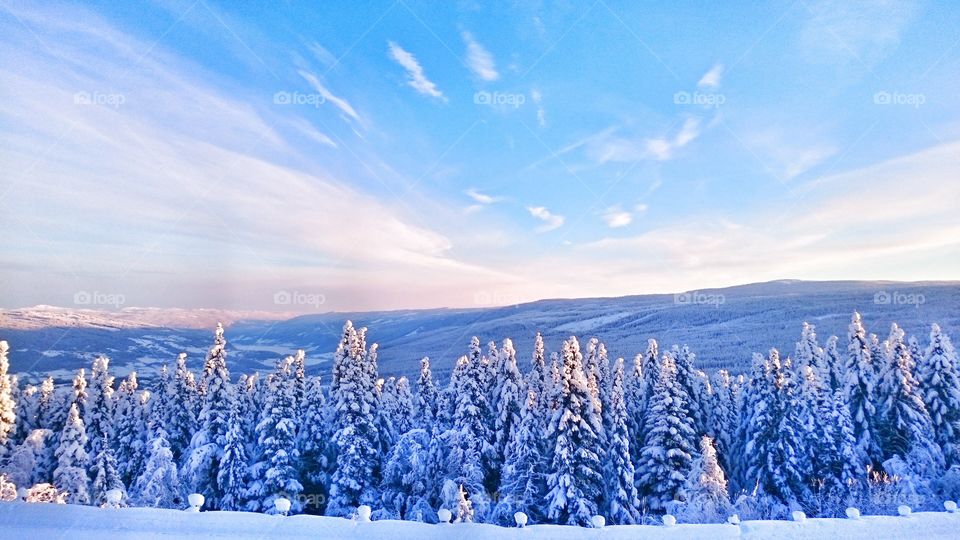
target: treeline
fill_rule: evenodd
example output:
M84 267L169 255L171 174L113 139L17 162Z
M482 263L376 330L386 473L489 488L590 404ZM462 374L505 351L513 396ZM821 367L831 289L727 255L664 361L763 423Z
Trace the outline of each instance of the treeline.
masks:
M717 522L735 512L746 518L779 518L798 508L810 515L838 516L851 504L869 512L890 512L900 503L923 509L960 494L960 379L957 355L946 335L934 324L924 346L894 324L885 340L867 332L858 314L854 314L846 338L830 337L821 347L812 325L805 323L793 355L785 358L776 349L754 357L752 373L735 376L721 369L711 377L696 368L695 354L685 346L660 350L655 339L631 361L610 359L602 342L571 337L550 355L538 333L532 357L520 368L511 339L485 348L475 336L443 385L433 379L429 359L422 358L418 380L378 376L377 344L368 345L366 331L346 322L328 380L306 375L304 351L279 361L271 374L230 377L221 325L200 374L193 375L182 353L171 366L162 368L151 390L141 388L133 372L115 387L107 357L95 358L89 375L81 368L69 388L58 389L50 376L38 386L20 387L16 375L7 375L7 344L0 344L0 484L51 490L71 503L106 505L109 490L123 490L123 504L183 509L187 492L204 494L207 508L274 513L278 496L292 501L292 511L350 517L364 503L374 509L374 519L437 520L437 509L450 509L458 520L513 524L515 511L526 512L531 522L585 525L598 513L614 524L632 524L669 512L684 522Z

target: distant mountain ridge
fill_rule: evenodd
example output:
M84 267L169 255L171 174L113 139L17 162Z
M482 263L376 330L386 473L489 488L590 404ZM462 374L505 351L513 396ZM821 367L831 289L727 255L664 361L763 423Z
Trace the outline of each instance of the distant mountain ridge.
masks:
M780 280L722 288L614 298L550 299L515 306L311 314L286 319L280 314L218 310L158 310L131 308L116 313L43 307L0 311L0 338L11 342L11 370L38 374L52 372L59 378L67 378L77 367L87 367L95 354L108 354L118 375L134 369L147 376L185 351L192 367L198 369L211 342L216 319L226 322L230 370L234 373L271 369L275 360L300 348L306 350L310 369L326 376L345 319L369 328L368 340L380 343L380 370L383 375L415 375L421 356L431 356L437 376L444 376L458 356L465 354L471 335L479 336L482 343L513 338L522 368L526 369L535 334L542 332L549 350L557 350L562 339L574 334L583 339L596 336L605 342L612 357L630 358L643 351L649 338L658 339L662 351L673 344L688 344L698 356L698 366L709 371L723 367L738 371L748 368L752 353L775 347L790 355L804 320L816 325L821 345L831 333L845 338L851 312L860 311L869 330L884 339L894 321L925 344L930 323L939 323L954 339L960 339L960 281L930 282Z

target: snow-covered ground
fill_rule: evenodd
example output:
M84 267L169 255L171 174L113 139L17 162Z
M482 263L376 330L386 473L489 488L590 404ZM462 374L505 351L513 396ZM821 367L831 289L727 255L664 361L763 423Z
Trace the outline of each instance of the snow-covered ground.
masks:
M866 516L859 520L833 519L809 519L801 523L786 521L746 521L738 525L616 526L596 529L551 525L530 526L524 529L499 527L485 524L432 525L406 521L358 522L340 518L299 515L290 517L270 516L256 513L220 512L191 513L182 511L138 508L104 509L86 506L18 503L0 503L0 538L11 539L77 540L179 538L227 539L306 538L314 539L405 540L495 539L552 540L599 539L606 540L659 539L722 540L728 538L802 540L823 540L837 538L848 540L915 540L960 539L960 514L922 512L906 517Z

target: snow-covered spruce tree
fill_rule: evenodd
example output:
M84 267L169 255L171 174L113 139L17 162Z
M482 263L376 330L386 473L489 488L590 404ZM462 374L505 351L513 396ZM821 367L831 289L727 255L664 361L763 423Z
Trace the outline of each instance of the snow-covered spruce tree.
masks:
M857 441L857 460L865 478L868 467L878 464L882 458L875 423L877 419L874 403L874 389L876 373L868 339L859 313L855 312L848 330L848 341L846 361L844 372L844 387L854 429L854 436Z
M467 495L476 506L481 518L485 517L487 504L486 491L484 485L485 473L483 456L489 454L489 437L485 418L482 413L487 410L485 393L481 385L484 379L482 365L475 366L471 365L474 355L470 357L463 356L457 361L451 381L455 385L452 394L454 401L454 414L452 432L446 437L449 445L449 453L446 460L446 479L450 484L466 490ZM444 497L445 507L450 508L455 501L449 500L450 492L449 486Z
M327 515L346 517L352 515L357 506L375 501L377 480L374 475L379 465L378 453L380 436L375 422L377 401L376 390L376 365L371 366L365 343L365 333L356 331L351 322L347 321L343 330L343 335L334 357L334 379L330 397L334 413L336 432L334 438L337 448L336 469L331 480L330 500L326 510Z
M68 400L65 404L65 408L67 412L64 416L64 422L66 422L66 417L69 412L70 405L75 405L81 418L84 418L88 398L87 383L85 371L82 367L76 373L73 379L71 392ZM58 429L62 430L64 425L59 425Z
M809 504L811 498L810 489L806 482L808 464L804 448L803 432L798 413L798 402L789 360L782 364L777 349L771 349L768 359L758 358L755 362L760 362L762 367L753 371L761 378L751 390L759 394L750 402L754 409L749 415L749 422L746 429L746 444L744 449L747 466L745 487L753 486L757 494L765 495L780 503L784 510L793 506Z
M0 461L4 458L11 449L11 437L16 426L16 405L12 395L12 387L8 373L9 367L8 355L9 347L6 341L0 341Z
M118 469L118 463L110 441L105 438L98 447L102 448L93 461L93 480L91 493L92 497L92 504L96 506L105 506L107 502L107 491L118 489L125 493L126 489Z
M10 452L2 469L11 481L18 486L31 486L38 483L49 482L52 478L52 473L55 465L54 456L55 448L52 444L52 432L48 429L35 429L15 448Z
M295 357L288 357L278 363L274 374L272 387L266 410L257 428L259 462L251 470L252 482L250 492L251 498L249 508L253 510L268 513L276 513L274 500L279 497L284 497L292 501L291 512L298 513L301 509L297 498L304 488L298 479L299 465L299 451L297 447L297 432L295 395L296 391Z
M638 522L640 502L635 484L635 470L631 460L630 439L627 423L627 410L624 389L624 359L618 358L614 365L611 384L609 416L610 416L610 426L608 430L608 446L604 472L607 493L605 499L608 506L608 515L612 524L633 524Z
M724 470L732 470L734 444L739 414L736 402L737 398L734 393L734 382L728 371L721 369L715 375L712 386L713 392L710 420L711 431L716 435L711 442L718 455L718 460Z
M913 360L904 338L904 332L894 323L887 341L889 354L887 365L876 391L878 399L878 433L885 460L897 455L905 459L909 456L920 463L909 463L916 472L924 472L929 480L941 474L944 462L941 450L935 441L936 437L930 417L926 410L917 381L913 373Z
M457 508L455 523L472 523L474 520L474 512L471 498L470 498L465 490L463 485L460 485L457 492L457 501L456 510Z
M814 489L822 494L836 494L842 492L845 487L841 473L843 469L837 466L843 463L841 455L843 434L837 431L838 421L834 398L826 382L820 378L820 372L816 370L813 363L806 362L796 367L797 371L795 375L799 425L802 433L805 454L807 481Z
M600 448L600 456L603 461L606 442L605 422L603 422L603 417L609 404L609 397L603 389L605 383L609 382L609 376L605 378L599 355L599 340L595 338L590 338L587 343L586 352L584 356L583 368L585 373L590 394L594 402L593 408L601 414L601 428L598 432L601 441ZM605 371L609 374L609 365Z
M35 429L39 428L38 415L39 390L35 385L27 384L16 396L17 409L15 414L16 420L16 425L14 431L14 435L11 441L12 445L19 445L26 437L31 432Z
M823 359L831 392L845 388L845 359L843 354L839 349L838 345L839 339L837 336L830 336L827 340L823 350Z
M707 434L708 420L708 413L705 402L708 397L706 390L709 385L705 375L694 367L695 361L695 355L686 344L681 347L674 345L669 353L675 362L677 371L676 380L688 398L688 408L690 416L693 421L694 430L699 435ZM697 441L693 441L696 447Z
M119 473L124 485L131 485L142 470L146 455L146 443L144 430L148 420L145 415L145 411L140 407L137 373L133 370L120 385L115 395L113 410L114 443Z
M500 472L503 467L508 445L515 437L515 432L521 421L521 411L523 395L523 379L517 365L515 351L512 340L505 339L499 355L500 368L496 388L496 414L494 430L494 453L496 457L496 482L500 482Z
M204 495L206 499L205 506L211 509L218 509L222 495L217 480L217 476L224 449L230 409L233 399L230 377L226 362L226 342L222 325L218 324L215 333L215 343L207 355L201 385L202 406L198 420L198 429L191 440L183 470L188 484L193 491Z
M405 432L394 446L384 464L380 500L377 506L377 519L403 519L425 522L435 522L435 511L431 509L428 499L430 490L435 480L430 475L430 434L423 429L417 428Z
M437 415L438 399L438 392L433 379L429 358L424 356L420 362L420 374L417 382L416 403L416 413L414 421L415 426L425 430L429 433L435 420Z
M926 408L931 418L937 441L941 447L948 467L960 463L960 360L949 338L937 324L932 324L930 332L930 343L924 353L917 370L921 390Z
M493 514L491 521L508 527L514 523L514 514L519 511L526 513L532 522L539 522L545 517L541 507L541 502L546 492L545 461L543 454L544 411L540 409L536 391L529 389L521 413L521 419L506 449L504 464L501 476L501 484L498 492L500 497Z
M416 409L414 403L415 399L410 387L409 381L406 377L402 376L396 380L395 391L395 399L396 403L393 415L393 421L395 426L396 432L401 435L414 428L414 421Z
M72 404L66 421L60 436L60 442L55 454L57 461L57 467L54 471L54 483L60 490L64 490L69 494L67 500L73 504L90 504L89 481L87 470L89 463L88 455L86 451L87 442L86 429L76 404Z
M221 501L221 509L231 511L247 510L249 499L249 483L250 479L248 457L246 449L246 435L243 430L239 401L235 399L230 408L229 427L225 439L224 451L217 475L217 483L223 495Z
M178 470L163 427L159 422L153 420L148 441L148 450L146 462L142 472L131 487L132 499L137 506L174 509L183 507L184 496L180 482Z
M93 360L86 408L83 419L87 429L87 435L90 447L89 456L97 456L101 449L100 444L105 440L110 440L113 436L113 387L114 377L109 374L109 358L102 355Z
M584 526L590 526L592 517L598 510L597 501L601 499L603 488L602 468L599 456L600 435L602 421L590 389L577 339L573 336L563 343L558 394L558 406L549 421L547 434L550 439L555 441L547 484L548 493L546 497L547 517L557 523Z
M295 418L299 425L300 420L305 403L305 399L307 387L307 383L305 357L305 351L301 349L296 352L293 358L293 364L292 368L293 376L293 393L295 408Z
M188 449L197 423L195 411L197 398L194 378L186 364L186 353L180 353L176 360L171 383L169 387L168 410L167 414L164 418L164 425L168 434L168 441L175 460L179 462Z
M534 349L531 358L531 363L530 368L525 377L524 386L528 391L533 391L539 401L542 401L546 390L546 386L549 378L549 372L546 363L544 344L542 336L538 331L535 340Z
M665 353L659 365L646 413L645 425L646 437L636 469L640 491L646 509L658 513L665 512L672 501L683 499L682 488L691 468L696 438L692 419L687 408L688 398L677 380L677 369L672 355Z
M300 455L300 479L304 487L304 492L324 495L315 500L326 501L326 486L329 482L331 465L329 461L330 432L326 416L327 403L320 376L307 377L307 386L301 426L298 432L298 444ZM310 512L319 511L318 504L304 510Z
M684 488L686 499L678 518L684 522L695 523L723 523L732 510L725 473L720 465L717 452L711 438L707 436L703 436L700 441L698 457L694 461Z
M807 367L810 367L814 372L818 380L827 382L829 375L825 369L824 351L818 344L814 325L803 321L800 340L796 343L793 361L795 369L801 372Z

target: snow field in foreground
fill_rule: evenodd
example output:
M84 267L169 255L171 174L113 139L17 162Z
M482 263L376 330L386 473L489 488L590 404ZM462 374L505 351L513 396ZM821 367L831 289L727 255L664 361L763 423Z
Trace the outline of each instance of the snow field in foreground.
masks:
M14 540L24 539L69 540L202 538L206 540L228 539L308 538L312 539L411 540L489 539L560 540L589 539L618 540L654 539L722 540L727 538L801 540L825 540L833 538L874 540L919 539L928 540L960 538L960 514L921 512L908 517L866 516L859 520L811 518L802 523L786 521L744 521L738 526L733 525L617 526L595 529L553 525L533 525L524 529L499 527L487 524L432 525L406 521L358 522L341 518L300 515L285 517L242 512L214 512L192 513L183 511L140 508L110 509L72 505L13 503L0 503L0 538Z

